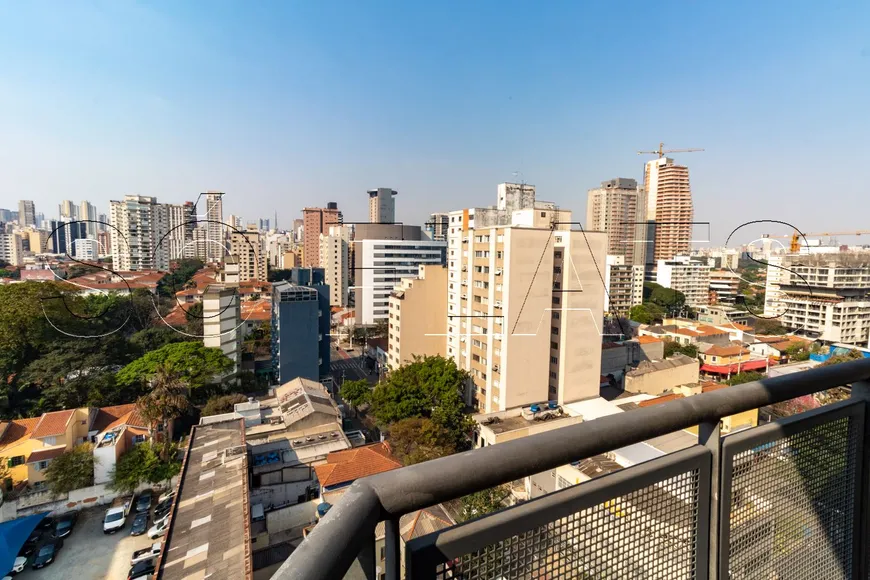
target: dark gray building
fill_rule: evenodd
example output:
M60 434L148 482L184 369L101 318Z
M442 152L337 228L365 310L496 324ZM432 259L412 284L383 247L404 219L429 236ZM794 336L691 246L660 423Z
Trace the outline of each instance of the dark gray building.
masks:
M330 367L330 327L329 286L318 282L323 280L323 270L318 268L300 268L291 275L291 279L310 281L313 277L314 283L300 284L286 281L272 284L272 360L278 383L282 384L297 377L318 381L328 375Z

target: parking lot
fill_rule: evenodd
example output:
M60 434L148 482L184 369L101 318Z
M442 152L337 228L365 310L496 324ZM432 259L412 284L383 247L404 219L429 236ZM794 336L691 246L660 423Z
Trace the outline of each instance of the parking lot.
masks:
M145 535L130 537L130 529L133 519L132 513L128 518L123 529L112 535L105 535L102 530L102 521L106 507L101 507L81 511L75 528L71 535L64 539L64 544L55 561L44 569L34 570L28 565L24 572L15 576L15 580L126 580L130 565L130 559L133 551L149 546L154 542Z

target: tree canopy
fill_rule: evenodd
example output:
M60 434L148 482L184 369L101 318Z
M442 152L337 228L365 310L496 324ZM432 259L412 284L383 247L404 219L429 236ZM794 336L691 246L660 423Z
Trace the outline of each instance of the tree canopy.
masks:
M645 302L645 303L633 306L629 312L629 318L634 321L643 324L651 324L657 321L661 321L664 317L666 313L660 306L650 302Z
M157 290L160 295L171 297L176 292L184 289L186 283L191 280L195 273L204 266L203 262L197 259L182 259L174 269L163 277L158 283Z
M169 480L180 472L181 464L175 458L178 454L170 452L168 461L161 460L158 448L150 442L146 442L135 445L119 458L112 473L109 488L127 493L131 493L144 483L150 483L155 484Z
M456 450L456 443L452 434L443 427L428 418L416 417L401 420L389 426L389 441L394 455L405 465L410 465L453 454Z
M247 396L237 393L236 394L218 395L211 397L206 404L202 412L202 416L209 416L222 414L232 412L235 404L247 402Z
M169 437L171 421L184 414L191 407L187 394L188 387L181 378L181 373L164 363L158 364L149 377L151 390L137 400L136 405L142 418L151 424L158 423L162 426L162 443L160 456L162 461L168 461L169 457L171 441Z
M461 394L469 378L468 373L458 368L453 360L438 356L414 357L413 362L390 371L385 381L377 385L372 393L372 403L373 413L380 425L389 425L405 419L416 417L428 418L448 431L458 447L463 445L471 428L471 422L464 412L464 402Z
M683 354L692 358L698 358L698 347L695 345L682 345L674 341L665 341L664 346L664 355L666 358L678 353Z
M129 364L119 371L116 378L119 385L141 384L156 373L158 367L163 367L168 371L177 374L179 379L194 389L218 381L221 376L232 370L234 363L218 348L205 347L200 342L187 341L167 344L156 350L147 353Z
M753 371L745 371L732 375L731 378L725 381L729 385L736 385L760 380L764 378L764 374Z
M366 379L352 381L344 381L340 388L339 394L342 400L354 407L358 407L371 402L372 392L372 387Z
M56 495L65 494L73 490L93 485L95 458L93 454L93 446L89 443L83 443L55 458L48 464L44 474L50 490Z
M668 313L673 314L679 311L685 304L685 295L678 291L664 287L656 283L646 282L643 289L644 301L652 303L658 306Z
M463 497L461 500L461 510L459 518L462 522L477 518L505 507L504 502L510 494L509 490L503 486L496 487L482 490Z

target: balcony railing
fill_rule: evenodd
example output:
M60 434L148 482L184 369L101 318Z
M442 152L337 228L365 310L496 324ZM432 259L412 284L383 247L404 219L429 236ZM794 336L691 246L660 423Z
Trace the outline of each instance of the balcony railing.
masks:
M722 389L650 407L641 408L389 472L356 481L277 572L273 579L332 579L346 576L427 579L541 578L622 579L868 579L870 462L865 462L867 434L865 418L870 397L870 360L859 360ZM402 547L398 521L402 515L478 491L552 470L560 466L698 425L699 444L413 540ZM721 418L840 386L851 385L850 399L729 435L720 435ZM375 530L384 521L386 557L381 565L375 550Z

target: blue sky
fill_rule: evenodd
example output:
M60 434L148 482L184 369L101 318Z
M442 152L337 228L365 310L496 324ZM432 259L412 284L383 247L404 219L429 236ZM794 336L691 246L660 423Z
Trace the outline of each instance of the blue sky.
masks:
M18 198L35 199L38 210L52 216L60 199L91 200L102 209L125 193L156 195L160 201L182 202L209 188L227 192L225 211L250 219L277 215L284 226L305 206L337 201L347 220L366 220L368 187L397 188L397 220L421 223L430 212L495 203L496 183L512 180L515 171L538 187L539 196L585 216L586 189L614 176L641 178L643 160L635 151L655 148L660 140L673 147L704 147L706 152L674 156L690 166L698 221L712 221L713 241L721 244L732 228L749 219L781 219L809 231L870 228L870 2L756 2L377 2L373 1L146 2L106 1L0 3L0 207L15 208Z

